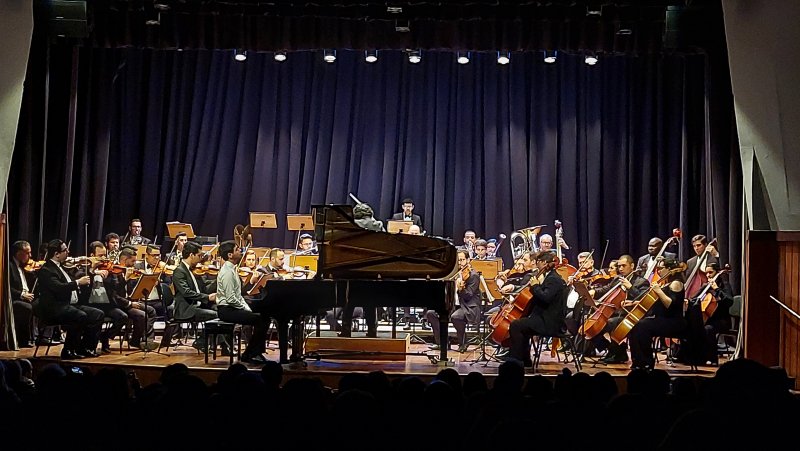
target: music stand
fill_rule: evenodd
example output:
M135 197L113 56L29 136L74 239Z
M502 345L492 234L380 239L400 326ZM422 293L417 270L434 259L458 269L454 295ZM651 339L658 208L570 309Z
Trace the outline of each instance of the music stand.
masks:
M144 260L147 250L148 245L136 245L136 256L137 260Z
M317 272L318 255L300 255L292 254L290 257L290 262L289 264L292 268L293 271L295 267L299 266L312 271Z
M274 229L277 228L277 219L275 213L263 212L249 212L250 225L251 229L258 228Z
M407 233L409 229L413 224L413 221L393 220L388 220L386 230L390 233Z
M303 231L314 231L314 224L312 214L287 214L287 230L297 232L295 247L295 251L298 250L300 237Z
M191 224L187 223L183 223L176 221L172 222L166 222L169 238L175 239L178 233L182 232L186 233L188 239L192 239L196 237Z
M488 366L488 362L500 362L500 359L491 354L491 356L486 353L486 342L488 339L489 334L487 332L487 316L482 309L485 307L485 303L482 297L481 310L481 316L479 326L479 335L481 336L479 345L480 353L476 358L470 361L470 366L474 365L475 363L484 362L484 367ZM486 281L481 273L478 273L482 285L485 290L486 299L489 299L489 289L486 285Z
M144 358L148 352L155 352L164 355L157 350L153 351L149 351L147 345L149 332L147 329L149 321L148 314L148 306L146 301L152 291L156 289L156 287L159 282L161 274L157 273L158 274L142 274L139 279L130 297L131 301L141 302L144 306L145 320L145 330L142 338L144 345L144 349L141 349L128 354L127 356L142 352Z

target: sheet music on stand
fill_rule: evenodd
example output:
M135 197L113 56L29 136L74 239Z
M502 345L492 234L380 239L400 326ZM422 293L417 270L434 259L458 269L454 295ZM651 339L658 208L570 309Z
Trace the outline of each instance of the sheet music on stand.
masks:
M388 220L386 230L390 233L408 233L408 231L413 224L413 221L393 220Z
M187 239L192 239L196 237L192 225L188 223L184 223L177 221L170 222L166 222L169 238L175 239L178 233L183 232L187 234Z
M148 313L148 307L146 302L152 292L157 289L156 287L162 274L158 273L156 274L144 274L140 275L135 287L129 298L133 301L144 304L145 324L149 324ZM149 352L154 352L162 354L156 350L152 351L148 350L148 334L146 330L142 338L144 344L144 348L126 355L132 355L140 352L143 353L143 358Z
M269 212L249 212L250 228L258 228L273 229L277 228L277 218L275 213Z

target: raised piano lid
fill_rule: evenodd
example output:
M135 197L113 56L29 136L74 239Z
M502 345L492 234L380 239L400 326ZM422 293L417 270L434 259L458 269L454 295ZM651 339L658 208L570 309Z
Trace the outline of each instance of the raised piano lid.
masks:
M312 207L315 224L315 233L319 249L318 276L327 279L440 279L449 277L457 272L457 249L444 239L422 236L371 231L361 228L354 222L352 205L329 205L317 205Z

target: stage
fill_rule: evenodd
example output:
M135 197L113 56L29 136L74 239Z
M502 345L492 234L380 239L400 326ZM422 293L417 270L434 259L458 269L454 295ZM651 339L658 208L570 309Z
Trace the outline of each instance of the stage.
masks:
M408 343L407 352L400 355L394 351L382 352L377 345L368 350L361 351L343 350L334 356L322 351L318 358L310 351L301 362L284 363L284 381L298 377L319 377L327 386L336 387L340 378L345 374L359 372L384 371L390 378L417 376L428 382L443 368L453 368L463 377L472 372L479 372L485 375L490 386L496 376L501 362L493 357L494 347L486 345L483 352L479 343L471 344L465 353L457 353L457 346L451 345L446 362L438 360L439 351L430 349L430 343L420 341L430 339L430 330L405 331L397 329L397 339ZM205 355L187 344L161 351L144 353L127 347L127 341L120 352L118 339L111 344L112 353L94 358L63 361L59 358L61 345L51 347L46 356L44 347L40 347L37 357L33 357L34 348L0 352L0 359L27 358L31 360L36 371L48 363L61 363L65 365L87 368L93 372L103 367L117 366L134 371L144 384L156 381L165 366L176 363L185 364L191 372L210 384L230 365L230 357L218 354L214 360L209 353L209 362L205 363ZM537 370L526 368L526 378L538 374L553 378L566 368L575 374L576 368L570 357L566 363L562 352L553 357L549 350L544 350ZM675 362L668 362L666 351L658 352L656 368L665 370L673 376L713 377L718 367L700 366L696 372L688 366ZM582 364L581 372L593 374L603 371L610 373L623 387L625 377L630 370L630 362L623 364L604 364L593 358L586 358ZM364 332L353 332L353 340L388 340L391 336L391 327L380 326L378 339L367 339ZM270 339L265 359L279 361L276 339ZM313 340L317 332L311 329L306 336L306 352L309 340ZM333 332L323 330L319 333L323 338L335 336ZM253 371L259 371L261 366L246 364Z

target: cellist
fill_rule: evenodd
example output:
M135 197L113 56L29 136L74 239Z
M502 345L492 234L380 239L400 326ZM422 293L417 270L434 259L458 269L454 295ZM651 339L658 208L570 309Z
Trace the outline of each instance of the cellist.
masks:
M716 277L720 271L719 263L714 263L706 264L705 271L705 276L711 285L709 290L705 290L705 285L700 289L701 293L705 293L715 298L717 303L716 309L703 326L702 349L701 353L703 362L709 365L718 365L717 334L731 329L731 324L730 308L733 304L733 294L730 284L722 277ZM694 299L690 301L690 306L698 307L701 303L702 299ZM702 312L698 310L698 316L702 316Z
M604 286L589 290L589 294L596 300L602 299L607 294L618 287L626 292L626 300L622 302L622 307L628 307L633 305L635 300L650 289L648 281L638 273L634 273L636 263L631 255L626 255L619 256L616 267L620 286L616 283L610 283ZM604 334L611 333L626 315L625 309L617 309L608 320L601 333L594 336L591 340L597 350L601 352L608 349L606 356L602 359L602 363L624 363L628 361L627 349L624 343L620 345L606 338Z
M534 263L530 252L524 252L515 264L513 268L505 271L499 272L495 280L500 292L505 295L513 297L516 294L529 283L534 267Z

